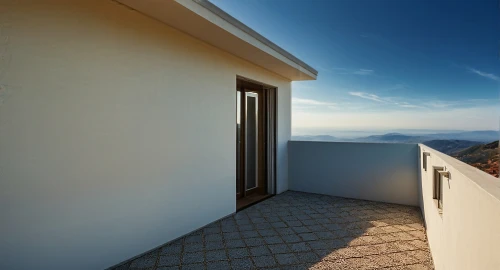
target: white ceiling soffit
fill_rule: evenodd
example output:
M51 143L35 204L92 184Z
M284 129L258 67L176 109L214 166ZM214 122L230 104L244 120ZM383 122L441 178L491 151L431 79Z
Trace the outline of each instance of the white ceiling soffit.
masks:
M293 81L308 80L315 80L317 76L318 72L308 65L248 27L206 0L116 0L138 11L165 23L190 35L221 49L280 75Z

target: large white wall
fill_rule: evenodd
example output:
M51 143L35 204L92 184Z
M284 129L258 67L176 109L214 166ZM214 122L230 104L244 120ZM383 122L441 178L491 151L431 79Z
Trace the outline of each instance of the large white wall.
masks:
M115 2L93 0L65 1L2 1L0 20L0 86L0 215L3 219L0 223L0 269L98 269L113 265L189 232L235 211L235 148L236 76L240 75L278 87L278 104L277 185L279 193L287 189L287 142L290 138L290 81L206 44Z
M289 141L289 188L292 190L352 198L418 206L419 202L417 171L417 144L350 143L330 142Z
M487 270L500 269L500 185L500 180L475 168L421 144L419 148L419 178L421 193L421 207L427 231L427 235L435 267L438 270L469 270L482 269ZM441 215L433 196L433 167L442 167L450 173L450 179L444 178L443 201L443 210ZM427 160L427 172L422 167L422 155L423 151L431 153Z

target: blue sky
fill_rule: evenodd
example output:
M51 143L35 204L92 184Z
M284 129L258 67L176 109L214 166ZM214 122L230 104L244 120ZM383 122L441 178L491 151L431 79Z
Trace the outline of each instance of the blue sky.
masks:
M325 133L330 129L375 130L410 129L498 130L500 119L499 89L500 85L500 8L497 0L468 1L463 0L425 1L323 0L302 1L298 0L211 0L216 5L318 70L319 76L317 81L293 82L292 123L294 133Z

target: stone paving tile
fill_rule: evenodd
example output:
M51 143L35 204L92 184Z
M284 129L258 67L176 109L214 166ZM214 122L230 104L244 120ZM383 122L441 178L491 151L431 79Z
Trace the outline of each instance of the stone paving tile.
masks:
M234 240L230 240L226 241L226 247L229 249L234 248L238 248L245 247L245 242L241 239L232 239Z
M155 269L157 270L176 270L180 269L180 266L169 266L167 267L159 267Z
M291 253L292 251L288 246L287 244L276 244L274 245L268 245L269 250L270 248L271 253L275 254L286 253Z
M252 269L255 267L252 260L249 258L244 258L240 259L236 259L232 260L231 261L230 263L233 269Z
M205 254L205 260L208 261L217 261L226 260L228 259L227 254L225 250L215 250L211 251L207 251Z
M262 238L248 238L250 239L245 239L244 241L248 247L260 246L265 244L265 240Z
M147 254L114 268L118 270L127 269L149 269L153 270L182 269L362 269L434 269L419 208L391 204L341 198L322 195L288 191L257 204L222 220L213 223Z
M212 250L224 249L225 247L223 242L221 241L219 242L205 242L204 247L205 251Z
M168 255L164 256L161 256L159 257L158 266L176 266L180 265L180 256L176 255Z
M289 245L290 249L295 252L299 252L310 251L311 249L309 245L305 242L301 242L297 243L294 243Z
M277 265L275 260L273 256L269 255L267 256L263 256L255 257L253 258L255 265L259 268L270 267L275 266Z
M229 262L230 261L218 261L216 262L208 262L206 266L206 269L209 270L229 269L231 268Z
M250 254L247 248L237 248L233 249L229 249L227 252L230 260L235 259L243 258L248 257L250 257Z
M257 247L254 247L250 248L250 254L253 256L257 256L270 255L271 253L268 247L266 246L261 246Z
M185 244L184 247L184 252L196 252L201 251L205 248L204 247L203 243L199 242L200 243L193 243Z
M204 260L204 256L203 252L194 252L192 253L184 253L182 259L182 264L187 264L202 263Z
M197 263L195 264L186 264L182 266L182 269L185 270L203 270L205 269L205 265L201 263Z
M293 253L287 253L283 254L277 254L276 257L277 260L280 265L287 265L296 264L300 262L296 255Z

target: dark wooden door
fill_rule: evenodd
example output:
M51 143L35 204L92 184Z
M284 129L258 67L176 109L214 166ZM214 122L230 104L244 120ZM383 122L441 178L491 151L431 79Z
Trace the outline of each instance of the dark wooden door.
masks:
M266 194L267 184L265 170L266 159L265 150L266 129L265 120L265 105L263 89L253 89L245 87L240 87L237 91L237 129L236 133L237 137L236 143L237 167L237 171L236 188L237 198L241 198L253 194Z

